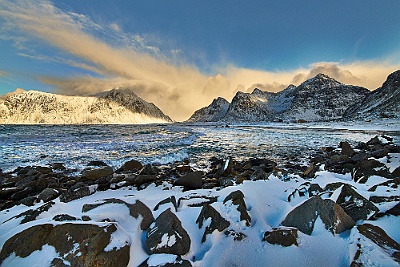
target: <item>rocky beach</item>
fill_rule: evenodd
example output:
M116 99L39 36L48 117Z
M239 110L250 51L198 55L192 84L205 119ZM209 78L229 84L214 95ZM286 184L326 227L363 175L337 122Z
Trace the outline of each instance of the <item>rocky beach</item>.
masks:
M301 161L289 157L279 162L266 158L250 158L239 160L230 155L224 158L212 157L205 160L207 166L201 170L197 163L186 159L165 164L145 164L135 160L126 161L118 168L109 167L104 161L91 161L79 172L66 168L62 162L41 166L25 166L1 173L1 210L0 239L2 246L0 260L3 266L16 266L34 260L38 265L65 266L224 266L234 264L240 266L285 265L295 262L300 266L366 266L373 265L396 266L400 261L400 248L397 230L399 210L400 148L391 137L384 135L352 145L345 141L334 146L317 148L306 158Z

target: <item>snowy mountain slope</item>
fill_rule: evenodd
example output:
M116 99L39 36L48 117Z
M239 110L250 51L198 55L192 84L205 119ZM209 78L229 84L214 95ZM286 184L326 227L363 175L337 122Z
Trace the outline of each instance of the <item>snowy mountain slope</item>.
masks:
M248 93L238 92L233 99L224 117L217 120L233 122L277 121L275 120L294 121L300 120L315 121L323 121L341 118L347 109L355 103L361 102L369 92L367 89L361 87L343 84L323 74L319 74L313 78L306 81L298 86L291 85L279 93L264 92L256 88L251 94ZM202 121L209 121L209 118L205 118L197 116L191 120Z
M350 106L343 116L351 118L356 118L374 116L380 116L383 112L388 116L392 116L396 117L400 116L400 70L399 70L389 75L387 79L380 88L377 89L368 94L363 101Z
M237 92L230 105L224 118L224 120L229 121L251 121L266 120L270 120L274 111L270 108L269 101L274 98L275 94L268 92L264 92L255 87L254 92L250 93Z
M361 87L343 84L323 74L319 74L313 78L306 81L287 94L286 97L291 97L293 98L288 109L284 111L280 117L285 120L297 120L301 119L309 121L320 121L336 119L342 117L347 108L355 103L359 102L370 92L366 89Z
M217 97L219 98L214 99L212 103L208 106L200 109L194 112L194 113L188 120L188 122L194 122L198 121L211 122L218 121L224 117L225 116L230 104L227 100L221 97Z
M50 124L69 124L92 123L154 123L171 122L170 118L164 114L154 104L148 103L129 90L113 90L97 96L84 97L78 96L65 96L35 91L29 91L19 94L15 94L7 97L0 105L0 123L9 124L35 124L39 123Z

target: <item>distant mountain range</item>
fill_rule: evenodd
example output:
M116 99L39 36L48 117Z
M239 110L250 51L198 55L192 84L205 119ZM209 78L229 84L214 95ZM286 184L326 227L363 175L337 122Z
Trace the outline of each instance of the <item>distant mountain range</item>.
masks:
M188 122L246 122L279 121L324 121L339 120L368 119L376 117L400 117L400 70L389 75L384 84L379 88L373 91L361 87L343 84L323 74L319 74L297 86L291 85L282 91L276 93L260 91L257 87L251 93L237 92L230 104L227 100L221 98L217 98L208 106L196 111L188 120Z
M27 91L20 94L9 95L5 100L0 101L0 123L5 124L94 124L119 123L125 124L159 123L172 122L172 120L153 104L147 102L139 97L129 89L116 89L94 96L87 97L77 96L67 96L35 91Z
M285 121L285 122L369 119L380 117L400 118L400 70L389 75L381 87L373 91L361 87L343 84L323 74L319 74L297 86L291 85L282 91L275 93L262 91L256 88L251 93L237 92L230 103L222 97L214 99L210 105L194 112L187 122L225 122L229 123ZM114 89L94 96L66 96L36 91L27 91L17 94L10 95L0 101L0 124L104 124L108 123L131 124L172 122L171 118L167 116L155 105L147 102L128 89Z

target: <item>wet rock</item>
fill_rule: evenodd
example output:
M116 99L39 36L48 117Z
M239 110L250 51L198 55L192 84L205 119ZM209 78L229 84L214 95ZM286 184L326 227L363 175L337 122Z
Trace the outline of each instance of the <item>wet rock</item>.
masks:
M176 170L181 173L187 173L191 171L191 169L189 165L178 165L177 167L176 165Z
M140 186L147 183L151 183L156 181L157 180L157 176L155 175L151 175L141 174L139 175L138 175L134 181L134 185L139 187Z
M167 254L153 254L145 261L138 266L139 267L192 267L192 265L190 261L182 259L179 255Z
M202 242L206 242L206 236L217 230L221 232L230 226L230 222L221 216L219 212L214 209L211 205L207 204L205 204L202 209L196 221L200 229L202 228L204 223L209 219L211 219L211 223L207 226L206 227L202 238Z
M51 165L50 163L50 168L51 166L52 170L61 171L65 171L66 169L66 168L63 163L52 163Z
M250 226L251 222L251 218L247 211L247 208L244 199L244 194L239 190L232 192L223 200L224 205L225 204L229 201L232 201L232 204L237 206L237 209L240 213L240 220L245 222L247 226Z
M357 228L360 233L369 239L377 245L392 257L396 262L400 263L400 244L387 235L387 233L382 229L380 227L369 224L364 224L362 225L358 225Z
M100 226L88 224L76 224L66 223L58 225L45 224L33 226L15 235L6 241L0 254L0 263L13 253L17 256L24 258L30 255L35 251L41 250L43 245L47 244L54 247L58 253L57 257L68 262L73 266L116 266L127 266L129 259L129 254L130 248L128 244L118 249L114 248L109 251L104 250L110 242L112 234L117 230L116 226L112 224L100 227Z
M34 206L37 202L38 198L35 196L29 196L19 201L19 203L27 206Z
M176 180L174 184L178 186L183 186L190 189L201 189L202 187L202 181L203 173L199 171L195 172L192 172L188 173L177 180Z
M374 216L379 210L372 202L362 196L358 193L348 184L344 184L341 189L340 193L336 201L336 203L340 205L347 214L355 221L368 219Z
M145 165L142 169L141 169L139 174L142 175L156 175L158 172L157 168L156 168L150 164Z
M351 157L355 154L355 152L348 142L340 142L340 143L339 147L343 150L341 150L341 154L346 156Z
M41 201L47 202L56 198L60 195L59 191L56 190L52 188L46 188L38 195L38 199L43 200Z
M282 225L290 227L295 227L305 234L310 235L313 231L315 222L319 216L325 226L325 228L334 234L338 234L352 228L355 224L352 218L348 215L345 212L338 204L329 199L322 200L318 195L307 200L303 203L292 210L286 217L282 224Z
M267 231L264 234L262 241L265 241L271 244L277 244L283 246L288 247L293 245L298 246L297 238L298 236L298 229L294 228L274 228L273 230Z
M368 159L366 160L360 161L355 164L355 169L353 173L353 179L357 182L361 183L365 183L368 179L371 176L376 175L381 176L387 178L391 178L391 175L386 166L382 163L376 160L372 159Z
M15 193L21 190L20 188L14 187L9 187L7 188L0 188L0 199L6 199L8 198Z
M88 196L95 192L95 190L90 190L89 186L87 186L82 183L78 183L76 184L68 189L68 190L60 195L60 201L66 203L83 197Z
M117 172L136 172L142 169L143 167L143 166L139 161L132 159L132 160L125 162Z
M99 179L104 177L108 177L112 176L114 172L112 168L108 166L103 166L103 167L88 169L82 171L82 176L87 179L93 181L95 181Z
M191 240L187 232L182 226L181 222L177 216L168 209L161 213L155 221L150 227L147 231L146 238L146 246L151 253L154 254L162 253L180 255L185 255L190 249Z
M234 164L233 159L232 157L228 157L228 158L221 167L218 172L220 175L225 177L231 175L229 174L233 174L233 170Z
M10 198L15 201L22 200L24 198L28 197L30 193L34 192L33 191L31 187L25 187L24 189L16 192L12 194Z

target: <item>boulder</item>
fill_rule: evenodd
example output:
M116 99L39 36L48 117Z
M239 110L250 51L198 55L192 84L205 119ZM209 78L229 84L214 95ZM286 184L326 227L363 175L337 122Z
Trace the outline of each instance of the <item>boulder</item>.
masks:
M201 189L202 187L202 181L203 173L199 171L195 172L192 172L188 173L177 180L176 180L174 184L178 186L183 186L190 189Z
M360 183L365 183L368 179L371 176L376 175L381 176L387 178L391 178L391 174L385 165L385 164L373 159L366 159L368 160L363 160L358 162L355 164L355 168L353 174L353 180Z
M377 245L392 257L394 261L400 263L400 244L387 235L387 233L382 229L380 227L369 224L364 224L362 225L358 225L357 228L360 233L369 239Z
M339 146L342 150L341 149L341 154L346 156L351 157L355 154L355 152L348 142L340 142Z
M151 256L138 266L139 267L192 267L192 265L190 261L182 259L179 255L167 254L152 254Z
M156 175L158 172L157 168L154 167L150 164L145 165L142 169L141 169L139 174L144 175Z
M71 266L126 266L129 262L130 246L128 245L118 248L104 250L111 241L111 236L117 229L114 224L110 224L102 226L87 224L76 224L66 223L53 226L50 224L39 225L33 226L15 235L6 241L0 254L0 263L13 253L17 256L24 258L32 254L33 252L42 250L42 246L47 244L54 247L58 253L55 257L59 258L63 261L69 262Z
M324 224L326 229L330 231L335 235L352 228L355 224L352 218L348 215L345 212L340 206L330 199L323 199L319 196L314 196L304 202L292 210L286 217L282 223L282 225L290 227L295 227L307 235L311 235L313 231L315 222L319 216Z
M225 204L229 201L233 201L232 202L233 205L237 205L237 209L240 213L240 220L242 221L244 220L247 226L250 226L251 222L251 218L247 211L247 208L244 199L244 194L239 190L232 192L223 200L224 205Z
M38 195L38 199L43 200L41 201L47 202L56 198L60 195L60 192L58 190L51 188L46 188Z
M82 172L82 176L87 179L92 181L96 181L96 180L101 178L108 177L112 176L114 172L112 168L108 166L104 166L102 167L86 169L83 171Z
M298 246L297 238L298 236L298 229L294 228L286 227L288 228L274 228L271 230L265 232L262 241L265 241L271 244L277 244L283 246L288 247L293 245Z
M168 209L159 215L154 224L151 225L146 234L146 245L148 249L152 254L165 253L167 254L184 255L190 250L191 241L189 236L185 229L182 226L181 222L177 216Z
M210 225L206 226L202 239L202 243L206 241L206 236L217 230L221 232L230 226L230 222L221 216L219 212L214 209L211 205L207 204L205 204L202 209L196 221L200 230L203 226L204 222L210 219L211 219Z
M89 189L89 187L82 183L76 183L75 185L71 187L66 191L60 195L60 201L65 203L90 195L95 192Z
M347 214L355 221L368 219L372 217L379 212L379 209L370 201L362 196L358 193L348 184L344 184L341 189L340 193L336 201L336 203L340 205Z
M133 183L134 183L134 185L139 187L140 186L147 183L151 183L156 181L158 176L150 174L149 175L145 174L141 174L137 176Z
M131 160L126 162L122 165L120 169L118 169L118 172L135 172L140 170L144 167L143 166L139 161L133 159Z
M105 162L97 160L94 160L90 161L87 165L87 166L98 167L103 167L108 166Z

